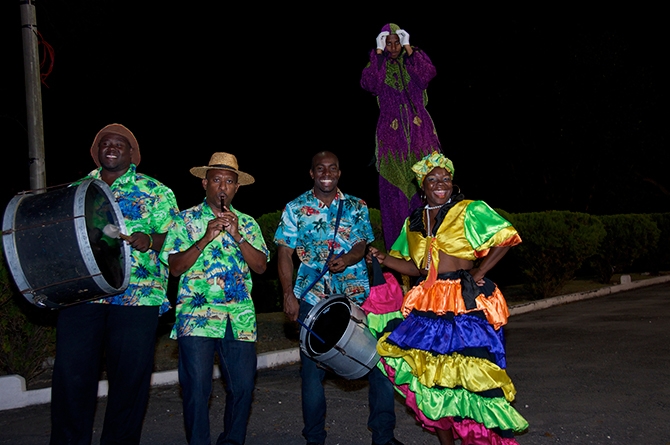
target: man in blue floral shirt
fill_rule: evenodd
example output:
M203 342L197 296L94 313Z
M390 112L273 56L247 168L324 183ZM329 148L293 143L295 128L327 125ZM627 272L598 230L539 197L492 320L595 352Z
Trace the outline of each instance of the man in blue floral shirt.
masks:
M330 152L324 151L316 154L312 160L310 175L314 182L314 187L287 204L283 212L274 240L278 247L278 272L283 291L284 311L291 321L304 320L315 305L328 294L343 294L355 302L362 304L369 294L369 278L364 257L367 246L374 238L366 203L360 199L343 193L337 188L341 173L337 156ZM325 370L301 350L302 406L304 426L302 433L309 445L324 444L326 437L325 425L326 403L323 382ZM388 380L375 366L368 375L370 411L368 426L372 431L373 444L387 445L402 445L392 436L395 426L394 391ZM294 268L292 258L295 251L300 262L295 285L293 281ZM328 271L322 276L325 265Z
M171 336L179 341L179 379L182 391L186 437L189 445L210 445L209 401L212 387L214 353L218 354L222 375L226 382L226 395L223 432L218 436L217 445L242 445L245 440L255 381L257 362L255 346L257 327L254 303L251 298L252 284L251 270L261 275L266 269L269 253L258 224L253 218L232 208L232 201L240 185L253 184L253 176L239 170L236 156L220 152L213 154L208 165L191 168L190 172L201 180L206 193L204 202L181 213L168 233L161 259L170 266L171 274L181 277L178 290L175 324Z
M111 123L98 132L91 147L90 152L98 168L81 180L98 179L108 184L123 215L131 251L130 283L124 292L97 301L73 305L59 310L57 325L57 345L52 384L51 407L52 428L50 444L91 444L91 439L101 366L103 358L109 384L108 399L101 439L101 443L139 444L143 421L148 399L159 315L168 310L170 305L166 295L168 271L158 258L168 228L179 211L173 192L159 181L135 170L141 159L138 143L133 133L123 125Z

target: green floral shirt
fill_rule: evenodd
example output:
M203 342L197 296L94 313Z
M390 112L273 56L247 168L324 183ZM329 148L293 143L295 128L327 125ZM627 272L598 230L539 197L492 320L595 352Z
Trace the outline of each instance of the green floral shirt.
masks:
M123 215L128 235L138 231L146 233L165 233L179 212L175 196L171 189L149 176L137 172L135 164L131 164L127 172L115 180L110 188ZM123 293L95 301L101 303L129 306L161 306L160 314L169 311L170 303L167 297L168 269L159 259L158 252L151 249L143 253L131 247L131 263L129 285ZM101 168L97 168L81 181L91 178L101 180Z
M191 268L181 275L176 305L176 318L171 335L173 339L185 336L198 336L214 338L224 338L228 320L232 325L232 330L237 340L254 342L257 338L257 327L254 303L251 297L252 279L249 267L244 259L239 246L230 234L224 231L208 244ZM205 235L208 222L216 216L205 201L198 206L182 211L169 230L160 259L167 265L170 254L184 251ZM269 253L259 225L251 216L241 213L231 206L230 208L238 217L240 234L255 248L265 254L269 262Z

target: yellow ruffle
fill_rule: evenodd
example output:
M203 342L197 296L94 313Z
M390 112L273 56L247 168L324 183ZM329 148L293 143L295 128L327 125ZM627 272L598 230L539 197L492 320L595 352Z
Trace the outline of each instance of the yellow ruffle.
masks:
M457 315L474 311L483 311L488 321L496 330L507 323L509 315L508 307L503 295L497 287L491 296L487 297L482 294L476 297L476 307L470 310L466 309L461 290L460 280L437 280L430 288L426 289L420 284L412 288L405 296L402 309L403 316L407 317L413 309L426 312L432 312L439 316L451 312Z
M396 375L400 376L406 373L411 373L423 385L429 388L436 386L452 388L462 387L472 392L479 392L500 387L506 399L511 402L515 398L516 390L510 378L504 369L485 359L474 357L469 357L456 353L438 356L427 352L415 349L405 350L385 341L390 333L385 333L377 344L377 352L386 359L387 364L396 369Z

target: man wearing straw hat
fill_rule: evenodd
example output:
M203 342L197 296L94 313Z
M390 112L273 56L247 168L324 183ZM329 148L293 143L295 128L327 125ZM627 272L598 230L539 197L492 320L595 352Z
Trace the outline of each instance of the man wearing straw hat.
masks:
M209 402L212 386L214 354L218 354L222 377L226 380L226 394L223 432L218 436L217 445L244 444L255 382L257 362L255 346L257 327L254 303L251 298L252 283L251 270L261 275L266 269L269 253L258 224L252 217L240 212L231 205L239 186L252 184L255 178L239 169L236 157L228 153L219 152L212 155L208 165L194 168L189 171L201 180L206 196L202 203L181 212L168 233L161 259L169 265L172 275L181 276L177 299L176 318L171 337L178 340L179 356L179 379L182 391L186 439L190 445L210 445Z
M127 240L131 247L131 267L128 287L123 293L92 302L74 305L58 310L56 355L52 381L51 410L52 427L50 444L91 444L99 380L103 359L109 385L108 398L101 438L103 444L139 444L148 397L153 364L158 316L169 309L170 305L166 295L168 274L167 269L158 258L168 228L179 211L173 192L159 181L136 171L141 159L138 142L133 133L123 125L114 123L106 126L98 132L90 149L91 156L98 167L82 180L93 178L106 182L114 195L124 217L125 225L129 233Z

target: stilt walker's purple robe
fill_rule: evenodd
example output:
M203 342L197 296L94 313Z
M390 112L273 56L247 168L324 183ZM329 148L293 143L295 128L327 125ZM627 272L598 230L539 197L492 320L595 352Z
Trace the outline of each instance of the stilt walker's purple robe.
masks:
M387 51L379 54L373 49L370 54L370 61L362 72L361 83L362 88L376 96L380 111L376 132L376 166L379 173L379 186L380 208L384 238L387 250L393 244L410 212L421 204L411 166L433 150L441 151L441 147L431 118L425 107L427 100L426 88L436 74L436 70L428 56L418 48L412 47L413 53L409 57L404 49L397 59L392 59ZM387 24L381 29L394 34L399 28L394 24Z

